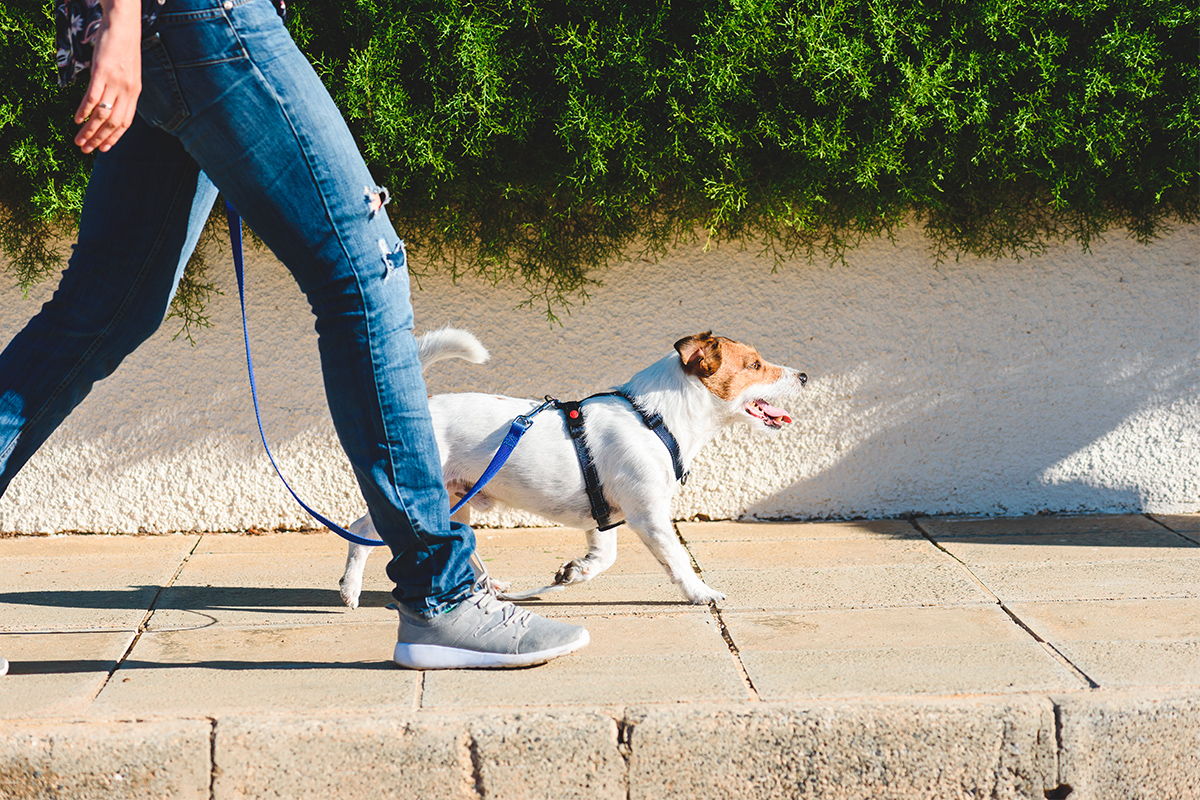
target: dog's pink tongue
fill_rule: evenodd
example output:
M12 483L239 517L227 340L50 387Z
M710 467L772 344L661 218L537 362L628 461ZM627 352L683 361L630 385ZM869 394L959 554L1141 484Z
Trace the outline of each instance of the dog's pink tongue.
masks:
M784 410L777 408L764 401L760 400L757 403L758 407L770 418L786 423L791 423L793 420Z

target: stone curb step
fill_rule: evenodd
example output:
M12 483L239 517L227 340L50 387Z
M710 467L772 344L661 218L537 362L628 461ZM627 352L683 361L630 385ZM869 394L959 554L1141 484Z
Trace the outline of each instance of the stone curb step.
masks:
M364 798L732 798L1058 798L1200 798L1200 697L1140 691L1061 696L1014 695L967 698L901 698L866 701L643 706L620 709L496 709L454 714L413 711L403 715L235 716L205 719L15 721L0 723L0 797L15 799L58 797L78 800L165 797L181 800L283 797Z

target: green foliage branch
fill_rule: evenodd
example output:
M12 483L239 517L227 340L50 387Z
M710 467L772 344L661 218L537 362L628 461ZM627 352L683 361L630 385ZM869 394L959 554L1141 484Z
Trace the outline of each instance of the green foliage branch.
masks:
M291 29L342 107L376 178L392 192L389 212L418 262L521 284L550 313L586 293L606 265L694 240L756 242L777 257L840 258L864 238L888 234L912 219L922 225L940 253L1025 256L1062 240L1087 244L1104 231L1122 228L1139 241L1149 241L1177 222L1195 222L1200 194L1198 88L1200 84L1200 14L1193 0L802 0L570 0L300 0L291 4ZM50 25L45 1L11 0L0 12L4 100L0 107L0 240L17 280L25 285L58 267L54 233L78 217L89 161L72 151L69 118L82 88L53 88ZM201 277L190 289L193 321L206 284Z

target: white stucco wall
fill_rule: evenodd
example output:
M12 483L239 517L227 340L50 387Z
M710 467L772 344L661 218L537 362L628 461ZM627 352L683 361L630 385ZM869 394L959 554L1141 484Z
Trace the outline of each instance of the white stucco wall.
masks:
M493 352L487 365L438 364L428 376L431 391L476 390L573 398L606 388L662 355L683 335L708 329L755 344L768 359L805 370L811 378L805 398L791 410L797 422L780 435L724 434L704 452L676 505L676 516L784 518L888 516L912 513L1026 514L1041 511L1200 511L1200 227L1192 225L1144 248L1115 234L1087 254L1071 244L1020 262L967 258L937 265L918 229L863 246L842 266L787 264L772 273L771 261L733 247L681 249L658 264L634 262L608 272L589 300L552 325L536 310L520 309L521 290L432 276L413 288L419 329L455 324L473 330ZM177 327L170 323L95 391L0 497L0 531L226 530L311 524L273 475L258 442L245 377L232 268L216 269L224 294L210 305L215 328L201 331L196 347L171 339ZM334 438L319 379L314 334L306 304L283 267L266 253L249 253L250 317L267 433L290 481L312 505L349 523L363 508ZM47 285L25 299L8 281L0 289L0 341L7 342L50 293ZM529 523L523 515L492 514L488 524Z

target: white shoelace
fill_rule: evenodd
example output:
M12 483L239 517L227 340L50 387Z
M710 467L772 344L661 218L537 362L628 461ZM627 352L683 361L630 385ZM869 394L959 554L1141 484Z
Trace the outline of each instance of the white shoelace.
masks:
M526 628L530 626L532 613L517 606L513 603L499 599L486 570L481 561L475 558L477 577L473 594L465 600L472 603L482 610L488 617L497 613L501 614L501 626L506 627L514 623L519 624Z

